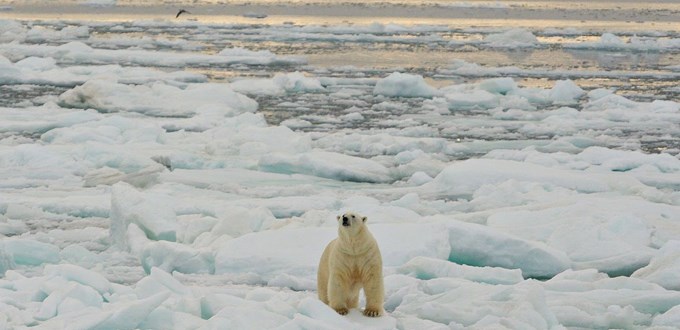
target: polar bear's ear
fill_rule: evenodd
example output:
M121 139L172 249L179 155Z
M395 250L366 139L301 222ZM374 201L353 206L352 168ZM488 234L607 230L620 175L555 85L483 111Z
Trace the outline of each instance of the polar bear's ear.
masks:
M362 222L364 222L364 224L367 220L367 217L365 216L363 217L362 218Z

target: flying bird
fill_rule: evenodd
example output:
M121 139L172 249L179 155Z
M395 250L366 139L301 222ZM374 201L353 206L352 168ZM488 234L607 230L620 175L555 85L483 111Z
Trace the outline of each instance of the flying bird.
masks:
M191 14L191 13L183 9L182 9L176 14L176 18L177 18L183 13Z

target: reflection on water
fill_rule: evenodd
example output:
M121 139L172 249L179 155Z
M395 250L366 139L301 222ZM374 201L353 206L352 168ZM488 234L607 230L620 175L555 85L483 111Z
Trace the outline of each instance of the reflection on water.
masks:
M374 23L408 25L445 25L455 29L462 29L478 27L504 29L510 27L518 27L536 29L562 29L577 26L582 30L644 32L652 30L675 31L680 31L680 22L618 21L614 20L592 21L555 19L548 20L533 18L520 19L483 17L482 18L446 17L439 18L430 16L422 17L372 16L344 16L304 15L270 15L262 19L226 14L200 14L186 20L204 24L261 24L280 25L284 24L315 25L334 25L345 24L368 25ZM43 20L54 20L52 19L83 21L94 20L104 22L117 22L167 20L171 22L175 15L174 10L169 10L165 13L150 12L150 13L129 11L123 12L108 12L104 15L97 15L90 12L72 12L56 13L52 11L39 12L33 11L16 11L0 12L0 19Z
M374 22L404 24L427 24L446 25L456 28L495 27L499 28L520 27L544 29L577 28L581 29L638 31L655 30L680 31L680 1L672 0L601 0L597 1L571 0L500 0L496 1L478 0L324 0L205 0L199 2L195 0L117 0L113 6L92 6L81 0L58 0L54 1L30 0L0 0L0 4L5 10L0 11L0 18L92 20L101 21L162 20L185 22L193 20L207 24L282 24L286 23L305 24L369 24ZM190 9L191 14L186 14L176 20L175 15L179 8ZM265 17L258 19L252 16Z
M674 48L654 51L570 48L569 44L598 43L603 32L616 32L625 43L633 35L649 36L661 40L680 39L680 23L669 15L680 11L680 4L672 1L650 3L643 12L636 1L598 2L570 1L382 1L356 2L350 5L324 0L312 6L284 5L282 1L257 0L241 5L231 2L218 5L197 5L189 1L137 2L119 0L119 6L108 7L40 5L19 7L15 2L10 10L0 12L0 18L17 18L30 21L31 26L58 30L68 25L88 25L91 34L78 40L96 48L113 49L141 48L158 51L215 54L224 48L240 47L252 50L267 50L280 55L300 55L308 60L307 66L268 67L243 65L205 66L198 63L182 69L204 74L212 81L225 82L251 77L269 77L282 72L301 71L309 75L327 78L366 78L368 83L357 84L356 80L328 85L324 92L277 95L251 95L270 124L277 125L290 118L306 122L311 126L295 128L300 130L331 131L342 129L384 129L390 125L398 127L405 117L416 118L424 112L425 100L418 98L389 98L373 95L371 82L397 71L419 74L432 86L440 87L473 82L492 77L511 77L522 87L552 88L556 80L571 79L587 91L597 88L609 88L634 100L649 101L655 99L680 100L680 90L677 85L680 74L669 67L677 65L680 49ZM2 106L22 106L43 103L66 90L55 86L2 86ZM473 109L435 120L455 121L459 115L482 120L491 126L490 131L496 139L550 139L552 136L530 136L517 131L516 123L504 121L496 128L488 110ZM488 34L524 26L537 37L539 43L520 48L497 48L483 43ZM463 126L441 134L452 139L489 138L474 135L479 129L467 131ZM365 121L359 123L338 120L356 105L360 104ZM193 5L192 15L174 20L177 6ZM645 149L653 151L664 143L663 136L653 134ZM390 23L412 27L416 24L428 25L426 29L382 30ZM478 71L460 72L453 69L454 63L467 64ZM351 100L331 95L342 90L356 91ZM265 13L267 17L260 19L242 16L247 11ZM26 42L60 44L68 41L57 39ZM639 12L654 20L633 19ZM424 126L437 127L438 122L422 122ZM625 132L632 135L650 132Z
M648 9L680 9L680 3L674 0L597 0L593 1L581 0L311 0L213 0L203 0L199 3L206 5L250 5L254 4L261 5L329 5L346 4L376 6L394 5L409 6L425 6L467 8L510 8L514 7L537 8L582 9L638 9L642 6ZM197 0L116 0L117 5L124 6L185 5L183 6L197 5ZM50 0L51 4L78 4L86 2L82 0ZM45 4L45 0L23 0L22 3L29 5ZM0 0L0 4L7 5L17 5L16 0Z
M437 68L450 66L454 60L461 60L487 67L502 67L513 66L521 69L566 70L574 69L595 71L624 70L641 73L645 71L656 72L665 67L677 64L675 53L638 53L606 52L591 50L535 49L507 50L497 50L481 49L471 52L444 48L430 48L426 50L415 47L372 49L367 49L359 45L343 45L343 47L321 49L317 48L315 53L304 53L310 64L321 66L339 66L350 65L362 68L387 68L391 67L414 68L422 68L430 71Z

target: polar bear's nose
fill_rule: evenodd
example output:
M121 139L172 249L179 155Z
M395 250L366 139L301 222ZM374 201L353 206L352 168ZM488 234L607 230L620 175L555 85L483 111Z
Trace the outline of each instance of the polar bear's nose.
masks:
M344 226L348 226L350 225L349 220L350 219L346 216L343 216L342 219L343 220L342 225Z

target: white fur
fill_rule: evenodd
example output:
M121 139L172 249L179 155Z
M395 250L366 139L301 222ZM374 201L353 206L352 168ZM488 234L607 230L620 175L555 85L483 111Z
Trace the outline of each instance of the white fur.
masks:
M384 290L382 267L382 260L378 245L365 224L367 218L351 212L338 217L338 237L329 243L323 253L320 261L317 279L317 284L319 299L344 316L350 309L358 307L360 288L364 289L366 304L363 314L374 318L383 314ZM348 219L348 226L343 226L343 217Z

